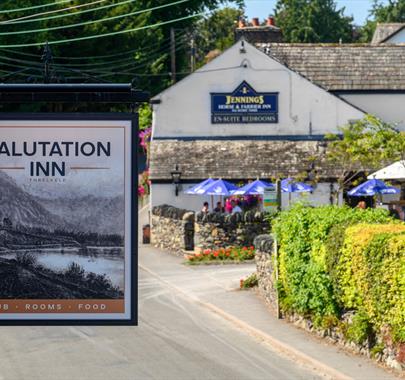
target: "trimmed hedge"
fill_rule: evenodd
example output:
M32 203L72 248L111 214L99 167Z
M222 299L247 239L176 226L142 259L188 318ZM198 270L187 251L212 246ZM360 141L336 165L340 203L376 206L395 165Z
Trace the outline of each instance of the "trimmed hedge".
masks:
M372 329L377 332L385 325L389 326L396 340L405 341L404 325L405 299L405 224L391 218L385 210L377 209L353 209L348 207L326 206L316 208L297 205L289 210L282 212L273 223L273 232L276 236L279 246L279 291L280 305L284 311L295 312L308 317L314 317L315 322L334 319L338 320L345 311L354 310L369 320Z
M405 225L388 224L384 225L367 225L361 224L347 228L345 238L336 272L341 296L341 302L344 307L364 311L375 331L380 331L382 327L389 326L394 340L405 342Z

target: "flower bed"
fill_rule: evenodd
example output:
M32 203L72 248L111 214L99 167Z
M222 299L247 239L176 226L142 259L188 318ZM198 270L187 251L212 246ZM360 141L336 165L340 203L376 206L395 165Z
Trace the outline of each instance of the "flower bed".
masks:
M194 255L184 255L188 263L218 262L231 261L236 261L240 262L254 259L255 253L255 248L252 246L248 247L233 247L214 249L205 249L202 253L198 253Z

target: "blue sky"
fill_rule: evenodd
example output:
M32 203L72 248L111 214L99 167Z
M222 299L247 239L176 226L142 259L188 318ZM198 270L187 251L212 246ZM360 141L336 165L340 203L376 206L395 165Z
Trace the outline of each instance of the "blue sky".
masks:
M353 16L355 23L359 25L363 24L367 17L369 13L369 9L371 8L372 0L336 0L339 9L340 8L345 7L345 14L349 16ZM269 14L273 13L274 5L276 4L276 0L245 0L246 8L246 14L249 20L253 17L258 17L262 19L266 18ZM387 3L387 0L382 0L383 3Z

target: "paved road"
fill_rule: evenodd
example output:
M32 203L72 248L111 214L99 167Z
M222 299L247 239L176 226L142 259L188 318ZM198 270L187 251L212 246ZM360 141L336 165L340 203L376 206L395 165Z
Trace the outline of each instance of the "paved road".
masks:
M140 271L140 322L138 327L0 327L0 380L89 379L93 380L146 379L234 379L317 379L315 375L285 359L280 357L266 346L243 333L213 314L171 292L164 284L144 271Z

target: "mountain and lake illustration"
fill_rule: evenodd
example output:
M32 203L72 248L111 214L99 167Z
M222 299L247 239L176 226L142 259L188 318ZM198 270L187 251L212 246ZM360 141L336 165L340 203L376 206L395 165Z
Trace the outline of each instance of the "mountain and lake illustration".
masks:
M25 298L33 299L66 298L123 298L124 278L124 196L102 196L88 195L75 197L73 193L67 197L45 198L29 192L20 185L11 176L0 170L0 299Z

